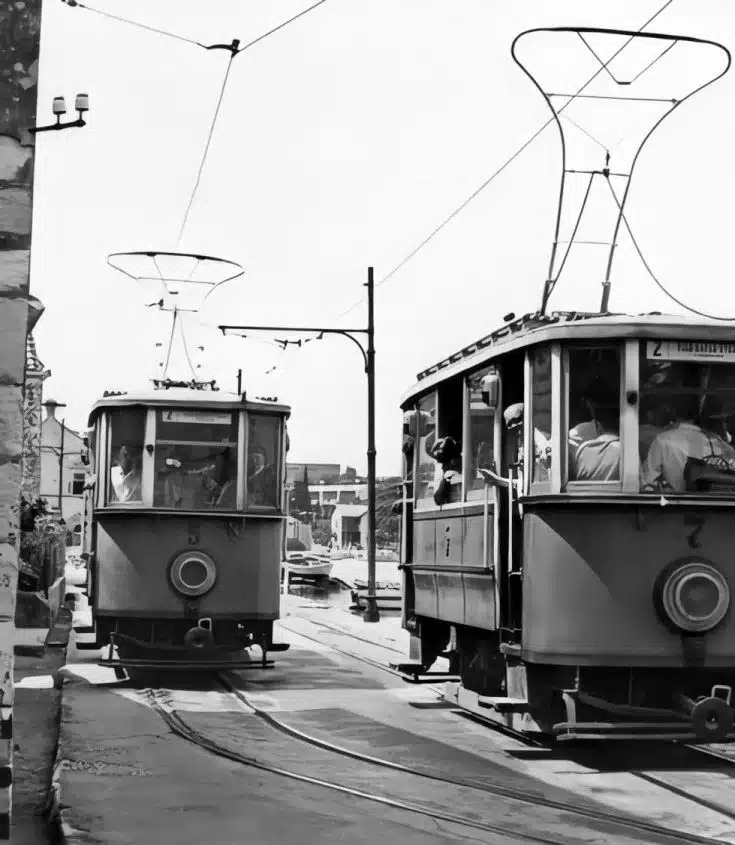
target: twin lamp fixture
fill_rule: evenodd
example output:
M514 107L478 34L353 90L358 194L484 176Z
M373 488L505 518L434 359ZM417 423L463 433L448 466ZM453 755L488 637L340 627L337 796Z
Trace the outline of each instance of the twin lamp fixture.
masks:
M64 96L58 96L54 97L52 107L53 114L56 116L56 123L45 126L36 127L29 130L30 134L35 134L39 132L75 127L82 127L86 125L86 121L83 118L83 114L89 110L89 96L85 93L79 93L76 97L74 107L78 114L78 118L73 121L62 122L61 118L67 111Z

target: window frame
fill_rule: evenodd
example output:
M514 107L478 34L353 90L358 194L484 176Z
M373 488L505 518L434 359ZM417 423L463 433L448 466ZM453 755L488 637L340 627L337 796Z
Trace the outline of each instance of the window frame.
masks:
M625 398L627 390L626 349L626 342L620 339L598 341L586 340L578 342L568 342L563 345L562 354L562 377L561 381L562 411L559 432L565 432L565 436L560 436L561 473L559 491L574 494L578 493L583 494L591 492L606 493L623 493L625 485L626 463L625 457L627 449L624 428L624 413L627 405ZM571 382L570 373L570 351L586 349L616 349L618 353L619 371L618 396L619 410L619 435L621 452L620 469L620 479L616 481L586 481L569 480L569 402Z
M238 508L246 513L252 513L260 515L280 515L284 510L284 492L285 480L282 456L285 446L284 419L282 415L274 413L268 413L264 408L246 411L247 423L247 435L245 440L244 457L241 479L238 490L242 488L242 508ZM276 420L276 441L274 455L276 470L275 474L276 480L276 499L274 505L247 505L247 463L250 440L250 417L261 418L267 417Z
M526 349L524 369L525 382L524 387L525 400L524 419L524 476L523 491L525 495L542 495L561 492L560 442L561 414L560 392L561 378L561 342L541 343ZM551 430L550 437L552 463L549 479L542 481L534 481L535 457L533 384L533 354L540 349L548 350L551 364L550 383Z
M492 459L496 468L500 466L499 451L499 440L502 435L499 410L503 407L502 388L502 377L496 361L491 361L465 375L464 383L463 431L462 436L463 450L462 462L463 490L462 501L469 503L479 502L484 504L485 498L484 486L472 490L474 463L471 455L467 455L467 445L470 441L471 422L470 405L471 392L469 380L481 373L489 373L493 370L498 376L498 404L492 412L493 428L493 440Z
M414 484L414 493L413 498L415 511L425 511L438 508L433 499L433 493L431 496L419 498L419 486L417 483L420 454L420 444L421 436L418 436L414 448L414 470L413 474ZM417 399L414 408L416 410L420 426L421 403L432 395L434 398L435 440L438 436L439 408L439 396L438 389L435 388L421 397Z
M154 453L149 454L146 445L156 441L149 439L151 428L151 413L155 414L154 410L150 408L143 409L145 413L143 442L141 444L141 497L139 501L117 502L110 501L110 493L111 481L110 477L112 456L111 448L112 430L112 418L114 413L128 411L138 411L142 409L139 405L106 408L102 415L104 428L104 460L100 465L103 471L103 479L101 485L99 472L96 478L100 496L98 503L99 507L130 510L137 510L153 507L153 469ZM152 422L155 429L155 415Z

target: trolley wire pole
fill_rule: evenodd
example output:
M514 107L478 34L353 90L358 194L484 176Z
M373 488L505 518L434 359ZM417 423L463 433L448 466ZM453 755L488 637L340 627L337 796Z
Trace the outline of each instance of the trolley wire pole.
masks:
M376 479L375 414L375 357L374 334L374 268L369 266L366 286L368 294L368 325L366 329L351 328L345 329L318 327L234 325L218 325L224 336L230 333L262 331L269 332L317 333L319 339L326 334L340 335L348 338L358 346L363 357L368 389L368 440L367 455L368 479L368 591L365 611L363 617L366 622L378 622L380 618L376 599ZM288 344L294 343L300 346L304 341L294 341L284 340L279 342L285 349ZM360 335L367 335L367 345L363 345Z

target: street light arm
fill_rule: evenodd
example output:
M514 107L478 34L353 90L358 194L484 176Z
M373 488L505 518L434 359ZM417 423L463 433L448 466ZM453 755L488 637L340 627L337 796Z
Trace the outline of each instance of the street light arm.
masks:
M355 334L367 334L369 330L363 329L342 329L315 327L264 326L240 325L219 325L218 327L224 336L229 332L233 333L248 331L264 331L269 332L280 331L296 333L308 333L329 334L341 335L349 339L358 346L362 355L366 374L368 371L368 358L366 349Z

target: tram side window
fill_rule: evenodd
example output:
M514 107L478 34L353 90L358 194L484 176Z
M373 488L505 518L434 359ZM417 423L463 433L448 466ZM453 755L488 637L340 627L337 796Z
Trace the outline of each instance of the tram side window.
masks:
M154 506L187 510L232 510L236 509L238 455L237 450L238 412L180 408L156 410L156 439L154 469Z
M142 503L142 459L145 430L146 410L136 408L123 408L108 412L109 427L108 454L109 465L108 504Z
M428 450L434 443L436 439L436 422L437 402L436 393L432 393L419 401L417 408L418 424L416 441L417 457L415 476L415 491L417 507L434 507L433 496L436 487L434 483L436 464Z
M699 343L642 341L640 352L640 385L639 442L641 465L641 491L658 493L729 494L735 493L735 450L731 444L735 423L735 363L696 359Z
M249 507L260 507L277 508L279 504L278 489L278 446L280 426L280 418L269 415L249 414L248 459L246 491L246 502Z
M551 414L552 392L551 367L551 350L547 347L539 347L531 351L532 411L532 416L534 443L534 450L532 478L532 482L546 482L550 480L552 460L551 429L552 425Z
M435 462L434 495L434 504L441 505L462 501L462 444L465 382L460 376L444 383L438 390L438 419L437 438L433 444L427 447Z
M485 483L479 472L480 469L491 469L493 461L494 441L495 411L489 404L489 397L486 389L488 376L496 372L494 367L489 367L467 377L469 414L468 441L465 452L470 463L470 472L467 499L481 498Z
M620 436L620 397L621 369L619 347L575 347L568 350L569 374L569 404L568 481L600 482L620 480L621 451Z

